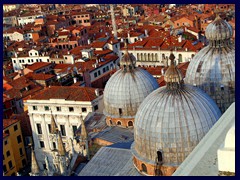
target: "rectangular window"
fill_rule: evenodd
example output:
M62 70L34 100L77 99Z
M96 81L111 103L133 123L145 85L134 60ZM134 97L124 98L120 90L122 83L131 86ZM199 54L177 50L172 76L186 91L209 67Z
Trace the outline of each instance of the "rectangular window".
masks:
M97 72L95 72L94 75L95 79L97 76Z
M98 72L98 75L101 75L100 69Z
M6 174L7 170L6 165L3 165L3 170Z
M38 106L33 106L33 110L38 110L37 107Z
M9 167L9 169L12 169L13 167L11 159L8 163Z
M23 61L22 59L22 63L25 63L24 59Z
M66 136L65 126L64 125L60 125L61 132L62 136Z
M61 107L56 107L57 111L61 111Z
M10 135L10 134L9 130L5 130L4 132L9 135Z
M23 155L23 152L22 148L19 148L20 157L21 156Z
M10 151L7 151L6 154L8 158L10 155Z
M73 107L69 107L69 112L73 112L74 110L74 108Z
M74 136L75 135L76 135L77 126L72 126Z
M13 63L16 63L16 60L13 60Z
M42 131L41 124L36 124L37 126L37 130L38 134L42 134Z
M95 105L94 108L95 111L98 110L98 105Z
M40 62L42 62L42 59L39 59Z
M104 67L103 69L103 73L107 72L106 71Z
M4 143L6 146L8 143L7 139Z
M3 156L3 160L5 160L4 154Z
M57 143L53 142L53 149L56 149L56 144Z
M18 126L16 125L14 125L14 131L17 131L18 130Z
M49 59L47 59L47 62L49 62Z
M83 107L85 108L82 108L82 112L87 112L87 108Z
M106 67L107 71L109 70L109 66Z
M120 117L122 114L122 110L123 109L119 108L119 113Z
M32 58L31 61L32 62L34 62Z
M46 147L45 146L43 141L40 141L40 147L42 148Z
M49 106L44 106L45 111L49 111Z
M51 133L52 129L51 131L51 124L48 124L49 133Z
M17 135L17 138L18 144L22 142L22 139L20 134L18 137Z

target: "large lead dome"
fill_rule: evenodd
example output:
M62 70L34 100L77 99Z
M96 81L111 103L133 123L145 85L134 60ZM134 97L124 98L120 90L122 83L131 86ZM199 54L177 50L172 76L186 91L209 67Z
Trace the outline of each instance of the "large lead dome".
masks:
M217 15L216 19L211 23L207 27L206 32L206 36L209 41L209 45L204 48L196 54L189 64L186 74L185 82L188 84L195 85L203 90L214 99L221 111L224 112L235 100L235 47L231 43L230 39L232 36L232 29L231 25L222 19Z
M179 166L190 153L219 118L222 114L216 104L208 95L198 88L183 84L182 76L180 70L175 67L173 61L174 57L171 53L170 58L172 62L165 74L165 79L167 86L159 88L153 92L147 97L145 99L140 106L135 118L134 137L134 143L132 146L132 152L134 156L134 163L139 171L149 175L171 175L175 169Z
M146 71L142 69L134 66L136 61L133 55L130 54L126 51L125 55L121 58L120 65L121 69L120 69L115 73L113 75L108 81L105 88L104 93L104 113L106 116L111 118L111 123L106 122L111 125L113 119L119 119L134 118L139 106L145 98L148 95L154 90L158 88L159 86L157 82L153 76ZM123 125L122 121L121 123L117 125Z

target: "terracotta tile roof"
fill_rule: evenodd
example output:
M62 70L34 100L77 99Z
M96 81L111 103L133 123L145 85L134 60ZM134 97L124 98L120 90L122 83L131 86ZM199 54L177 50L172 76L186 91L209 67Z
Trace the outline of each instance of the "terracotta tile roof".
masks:
M25 77L32 80L47 80L52 78L56 75L49 74L39 73L35 73L31 72L27 74L26 73Z
M162 68L164 68L164 70L165 72L167 68L165 67L166 68L163 67L144 67L142 68L148 71L148 72L154 76L160 76L163 74L161 72Z
M71 65L72 64L56 64L54 67L54 69L63 69Z
M106 55L112 53L113 53L113 51L109 49L104 49L106 50L95 50L94 53L97 57L97 55L103 56L101 55Z
M104 46L107 42L103 42L98 41L94 42L91 44L93 48L103 48Z
M43 62L37 62L31 65L28 65L25 67L33 71L37 70L41 68L46 67L50 65L51 65L51 63Z
M16 32L23 34L24 34L22 29L18 29L18 28L13 27L11 28L4 31L3 30L3 34L8 33L10 34Z
M52 86L50 87L45 89L36 95L30 98L32 100L40 100L59 99L63 99L73 101L92 101L97 98L97 97L95 93L95 88L86 87L68 86Z
M187 27L188 30L189 28L189 30L197 33L201 31L194 27Z
M164 80L164 76L161 76L161 77L157 79L157 81L160 87L162 87L166 85L166 82Z
M34 94L44 88L40 85L31 81L32 80L28 80L25 76L21 76L21 77L8 83L10 86L14 87L8 90L3 92L3 94L7 95L11 98L20 98L18 99L24 98L28 98L29 96ZM28 90L22 90L26 88L27 86L28 88Z
M20 120L16 119L3 119L3 129L5 129L14 124L18 122Z

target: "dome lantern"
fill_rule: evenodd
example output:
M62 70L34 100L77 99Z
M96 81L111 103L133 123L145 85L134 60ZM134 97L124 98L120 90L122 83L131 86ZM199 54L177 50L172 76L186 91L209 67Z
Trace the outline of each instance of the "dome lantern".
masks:
M127 44L125 41L125 53L120 62L120 66L122 70L123 68L124 72L130 72L134 69L136 68L136 58L131 54L129 54Z
M172 89L172 90L181 88L183 83L183 77L181 71L175 66L174 62L175 56L171 52L169 59L171 60L171 64L167 70L165 74L164 79L166 81L167 87L168 89Z

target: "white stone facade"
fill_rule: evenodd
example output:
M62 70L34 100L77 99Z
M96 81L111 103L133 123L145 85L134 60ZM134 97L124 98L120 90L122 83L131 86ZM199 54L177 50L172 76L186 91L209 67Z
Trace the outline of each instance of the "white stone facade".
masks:
M61 99L39 100L28 100L24 103L27 105L33 134L34 148L36 154L36 158L41 168L43 167L45 155L49 157L49 161L53 162L52 149L53 151L54 147L58 147L56 143L52 143L55 142L54 135L50 133L50 129L49 128L51 124L51 110L54 117L59 130L61 131L63 143L65 143L67 152L68 150L67 148L69 140L75 136L73 129L76 130L81 124L81 115L84 120L89 112L94 112L94 111L100 112L103 110L99 108L102 107L102 96L99 96L94 100L90 102L73 101ZM96 108L96 105L98 105L99 109L95 111L94 107Z
M132 53L136 58L137 59L136 66L165 66L170 65L170 61L169 57L171 52L172 51L168 50L154 49L147 50L143 48L142 50L138 48L139 49L128 49L129 53ZM193 51L188 51L186 48L185 51L173 51L175 58L176 56L175 61L176 65L181 62L186 62L191 61L191 60L194 56L197 53Z

